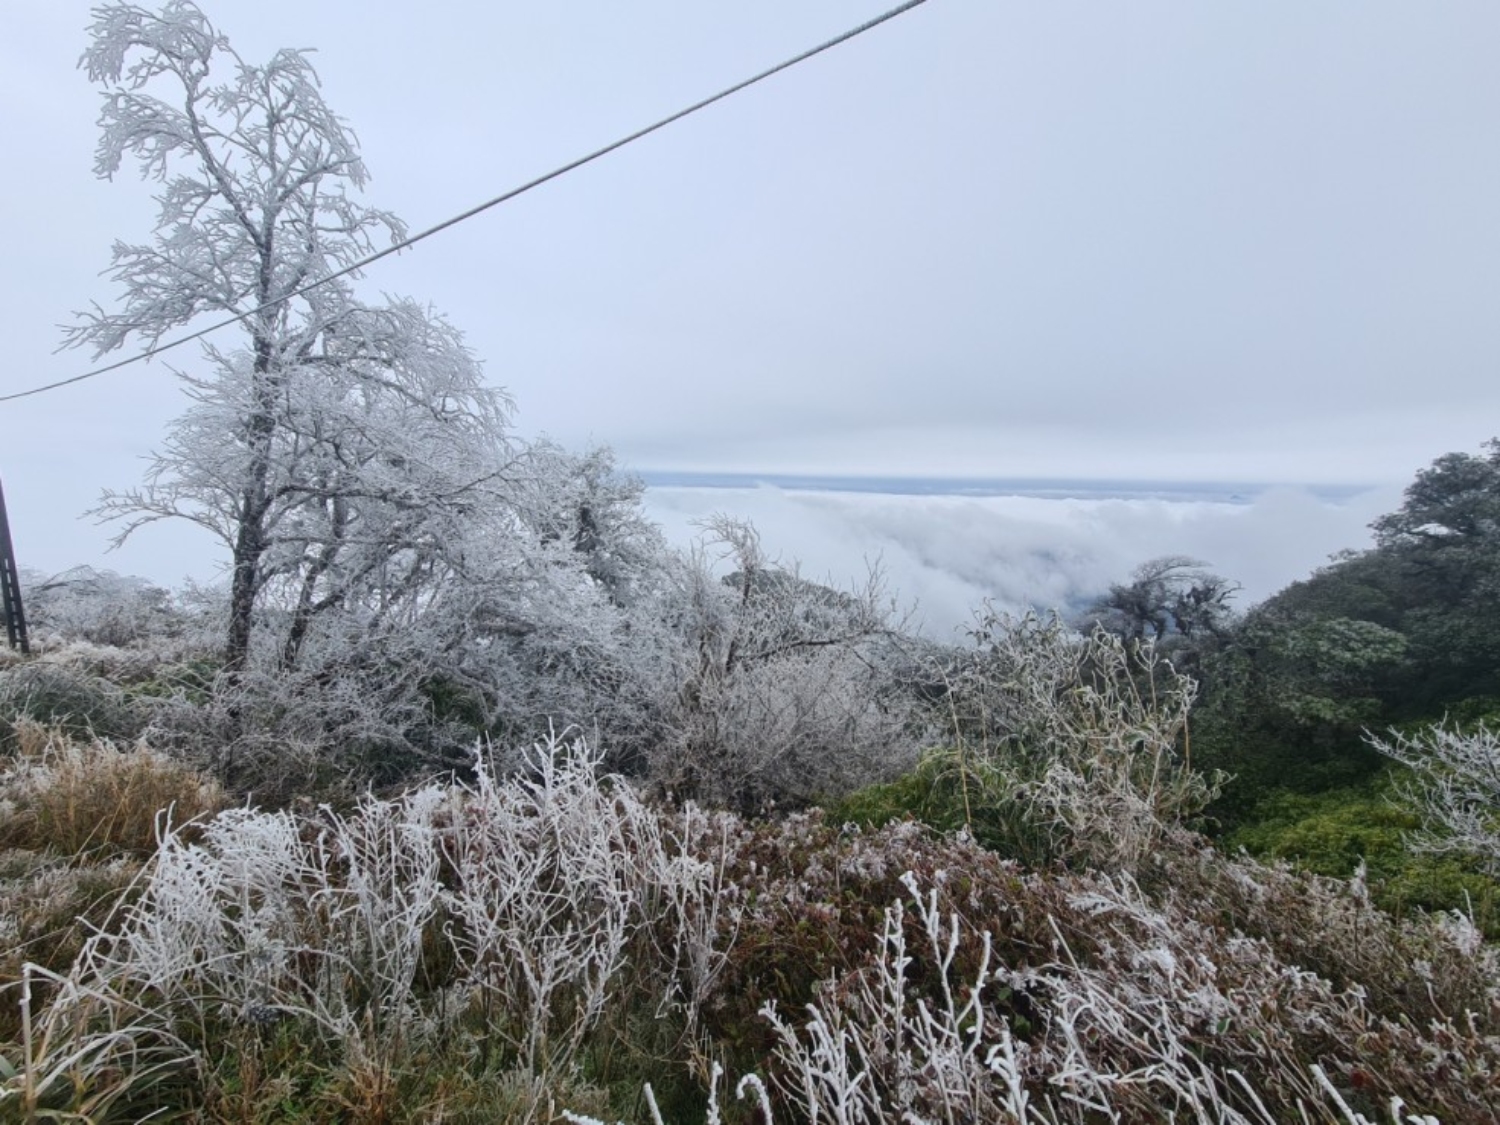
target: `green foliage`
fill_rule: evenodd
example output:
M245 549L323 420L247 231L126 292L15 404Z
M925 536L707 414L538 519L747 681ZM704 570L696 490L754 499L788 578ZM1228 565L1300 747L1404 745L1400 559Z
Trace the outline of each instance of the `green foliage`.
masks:
M1050 834L1015 790L1015 781L994 763L953 748L928 750L916 769L891 782L865 787L828 806L826 816L832 824L850 823L871 831L902 820L916 821L942 834L966 829L982 847L1037 867L1054 860Z
M1282 731L1302 741L1322 740L1355 734L1384 714L1383 690L1385 674L1401 661L1407 649L1406 637L1377 623L1341 617L1306 616L1284 610L1273 601L1250 613L1235 634L1234 644L1211 657L1205 665L1211 688L1204 709L1232 718L1241 730L1248 723L1262 729Z
M1229 830L1267 817L1271 795L1284 789L1305 794L1369 784L1384 764L1365 742L1365 731L1444 720L1473 721L1495 713L1500 690L1500 443L1491 441L1484 455L1448 454L1418 475L1399 510L1375 521L1376 548L1344 554L1305 580L1292 584L1249 612L1228 634L1200 646L1194 666L1202 682L1192 733L1196 763L1228 770L1236 779L1211 811Z
M212 657L201 656L176 663L163 665L153 669L149 678L129 685L126 689L128 697L147 701L178 697L195 706L206 706L211 700L215 679L221 670L223 661Z
M428 705L433 726L459 725L472 731L476 737L487 731L491 724L489 710L481 694L471 686L459 683L451 677L433 676L424 681L418 690Z
M1277 791L1262 799L1249 818L1225 838L1225 847L1246 849L1253 855L1292 861L1300 869L1328 877L1347 878L1363 865L1374 902L1395 914L1456 910L1471 913L1478 927L1491 939L1500 938L1500 883L1482 873L1477 866L1454 857L1414 854L1408 846L1408 836L1423 827L1419 812L1401 801L1393 770L1373 782L1315 793Z
M1314 794L1283 791L1268 796L1257 807L1255 817L1228 835L1224 843L1233 848L1243 847L1255 855L1293 860L1305 870L1330 877L1347 878L1362 861L1375 877L1400 867L1406 852L1403 833L1420 828L1420 819L1413 810L1399 806L1369 785L1330 790Z
M1486 725L1493 729L1500 728L1500 697L1489 695L1481 695L1460 700L1451 705L1446 712L1446 720L1461 730L1471 730L1481 725Z
M1380 713L1380 701L1367 693L1373 673L1400 660L1407 648L1406 639L1399 633L1372 622L1336 617L1299 622L1273 635L1269 647L1283 669L1296 669L1295 675L1283 675L1278 703L1293 722L1305 724L1323 723L1342 727L1366 722Z
M1223 770L1234 778L1207 812L1227 829L1260 816L1255 807L1275 792L1311 793L1365 784L1381 769L1384 760L1365 743L1364 730L1390 722L1388 680L1404 659L1406 640L1402 634L1376 623L1338 616L1322 617L1291 610L1275 599L1249 613L1228 643L1202 660L1203 692L1193 717L1193 750L1199 768Z
M1486 455L1451 453L1439 457L1430 467L1419 472L1414 482L1406 489L1403 508L1376 521L1373 526L1382 545L1411 544L1451 548L1482 544L1500 534L1500 438L1485 442Z
M1249 726L1238 730L1219 716L1204 716L1196 723L1193 733L1194 763L1201 768L1221 770L1229 776L1219 796L1205 810L1204 822L1213 833L1222 836L1266 816L1267 802L1280 794L1311 795L1369 785L1384 766L1384 760L1355 733L1316 739Z

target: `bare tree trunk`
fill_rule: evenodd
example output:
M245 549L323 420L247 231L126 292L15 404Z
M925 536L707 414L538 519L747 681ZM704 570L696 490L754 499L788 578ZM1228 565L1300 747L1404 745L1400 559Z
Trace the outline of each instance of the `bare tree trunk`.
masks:
M276 382L271 376L272 348L269 332L261 330L255 336L255 411L246 421L246 438L251 447L252 457L248 475L240 495L237 534L233 550L231 592L225 655L225 671L236 679L248 663L254 607L261 585L260 563L266 547L265 518L271 504L267 489L275 428Z

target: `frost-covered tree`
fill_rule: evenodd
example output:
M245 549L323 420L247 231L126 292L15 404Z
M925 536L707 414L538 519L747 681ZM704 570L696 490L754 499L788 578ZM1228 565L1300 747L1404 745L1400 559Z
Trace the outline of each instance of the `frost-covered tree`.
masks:
M572 453L543 438L531 444L526 451L525 472L517 477L516 502L533 531L546 543L559 543L571 549L591 579L605 590L611 603L628 607L647 595L661 577L668 550L660 529L645 518L641 507L645 486L639 478L620 472L608 447L598 447L581 454Z
M1135 568L1128 583L1111 584L1109 591L1080 615L1080 624L1087 629L1097 623L1109 632L1130 641L1150 640L1159 643L1177 635L1188 640L1206 636L1221 637L1234 615L1229 603L1240 589L1239 585L1207 570L1205 564L1193 558L1173 555L1152 559Z
M184 518L210 530L229 550L230 581L224 651L226 670L238 678L259 658L293 670L307 658L320 619L341 618L336 632L378 633L430 611L440 581L475 566L467 527L497 496L507 462L507 399L482 381L480 368L450 324L410 300L361 303L342 270L403 229L398 220L353 198L367 178L351 130L325 103L306 53L283 49L262 65L245 62L190 0L170 0L158 13L129 3L98 7L82 66L105 90L96 173L110 179L128 159L160 184L158 218L149 242L115 244L110 275L123 289L117 305L82 314L67 341L102 354L130 343L155 345L171 330L206 316L239 316L238 339L206 348L201 369L183 376L191 403L152 462L143 488L106 493L99 514L125 521L119 539L160 518Z

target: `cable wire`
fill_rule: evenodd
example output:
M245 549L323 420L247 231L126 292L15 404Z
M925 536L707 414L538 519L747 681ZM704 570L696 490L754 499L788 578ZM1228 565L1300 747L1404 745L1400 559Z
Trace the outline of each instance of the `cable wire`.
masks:
M842 44L926 2L922 0L907 0L899 5L839 35L596 150L379 251L271 301L164 344L149 348L122 360L65 379L0 396L0 403L17 400L88 380L156 356L228 327L353 273L618 150L764 80Z

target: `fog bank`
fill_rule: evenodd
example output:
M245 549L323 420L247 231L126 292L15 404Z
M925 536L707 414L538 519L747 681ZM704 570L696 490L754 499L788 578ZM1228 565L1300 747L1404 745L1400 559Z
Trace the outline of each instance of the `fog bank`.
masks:
M1191 555L1244 586L1236 604L1243 609L1327 563L1333 553L1370 546L1369 522L1400 504L1400 488L1391 485L1333 501L1296 487L1271 488L1247 502L881 494L790 490L769 486L736 488L657 487L647 489L646 509L675 545L688 545L700 532L695 523L719 512L746 519L757 526L768 554L799 566L803 576L839 587L863 580L869 565L878 565L890 591L930 636L944 640L971 620L973 609L987 599L1003 610L1076 609L1147 559L1169 554Z

